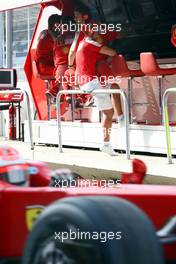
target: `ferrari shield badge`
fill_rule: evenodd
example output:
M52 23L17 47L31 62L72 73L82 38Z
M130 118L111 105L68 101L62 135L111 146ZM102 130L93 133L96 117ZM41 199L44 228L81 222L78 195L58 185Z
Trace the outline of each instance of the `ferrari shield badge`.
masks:
M46 207L39 205L35 205L31 206L28 206L27 205L25 214L26 220L27 228L30 232L31 231L34 223L37 219L41 213L44 209Z

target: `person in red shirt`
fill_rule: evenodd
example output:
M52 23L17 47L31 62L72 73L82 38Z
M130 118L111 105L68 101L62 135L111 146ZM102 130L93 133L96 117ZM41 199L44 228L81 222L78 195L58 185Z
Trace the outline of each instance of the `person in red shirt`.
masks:
M57 14L52 14L48 19L48 29L42 31L40 34L37 45L35 53L35 59L39 73L42 76L46 76L51 78L49 82L50 86L50 90L46 91L46 95L50 95L50 91L55 90L56 82L55 84L54 76L54 72L55 68L53 55L54 41L53 33L55 29L56 24L60 24L61 20L61 16Z
M107 89L111 87L111 85L107 84L103 87L100 82L97 76L97 72L96 65L100 54L106 55L112 57L116 55L116 51L104 45L99 43L94 40L94 35L90 36L86 36L80 43L77 50L76 55L76 62L77 80L80 88L86 92L91 92L95 90L105 88ZM101 151L105 152L112 156L116 155L110 143L110 132L112 125L112 120L114 112L111 100L110 95L106 94L95 95L95 99L99 110L103 112L104 116L103 124L104 138L103 147L102 145Z
M53 45L53 57L55 69L54 72L56 83L55 81L55 86L48 90L47 93L48 94L54 97L56 97L59 90L63 88L64 76L65 71L68 69L68 56L71 44L73 40L73 35L72 33L68 31L63 33L59 27L55 27L55 30L50 34L52 35L54 44ZM67 17L63 17L60 25L65 24L65 25L69 22L69 18Z
M99 54L98 56L96 65L97 75L106 77L108 79L109 76L113 77L114 76L114 72L109 64L110 63L106 61L107 57L107 56L103 54ZM74 12L74 16L75 22L79 25L90 24L94 25L94 21L90 21L90 17L89 10L85 7L81 5L82 6L75 7ZM75 37L70 49L68 60L69 67L73 70L75 69L74 63L77 50L80 42L83 40L84 36L84 32L80 31L76 31L75 33ZM119 33L114 31L108 31L102 33L100 32L94 33L94 38L98 43L106 45L110 42L118 38ZM120 123L122 126L124 123L124 117L122 109L120 95L118 94L113 94L112 97L112 101L116 116L116 122ZM112 84L112 89L120 89L119 85L117 83L113 83L115 84ZM91 101L89 95L89 100Z
M82 31L77 30L75 33L74 39L71 46L68 59L69 67L74 69L76 67L74 66L75 60L76 52L80 42L82 41L85 35L84 34ZM80 25L87 24L87 23L89 20L89 16L88 11L85 7L81 5L82 6L75 7L74 12L74 19L77 25Z
M50 33L50 29L51 31L56 21L60 24L61 16L54 14L55 15L51 15L48 20L48 29L42 31L39 36L34 59L36 61L38 69L40 75L49 76L53 77L54 66L53 53L53 48L54 42L52 37Z
M53 56L53 41L48 31L49 30L43 30L40 34L35 54L35 58L34 58L37 64L38 70L40 74L40 75L49 76L53 76L54 65Z
M59 74L63 75L65 71L67 68L67 66L63 66L61 65L67 64L68 58L67 60L69 50L63 48L63 52L61 48L58 52L56 42L58 43L60 41L56 38L58 37L58 33L56 30L59 26L61 24L62 16L61 16L57 14L54 14L49 17L48 22L48 29L41 32L38 42L35 55L35 60L37 64L40 75L46 76L49 80L49 83L50 87L46 92L46 96L51 95L49 96L55 97L56 96L60 86L60 82L54 80L55 77L59 78L58 75ZM66 97L62 95L61 100L63 103L63 109L67 108L69 104L65 101ZM48 78L51 77L51 79Z
M172 26L171 33L171 42L174 47L176 47L176 24Z

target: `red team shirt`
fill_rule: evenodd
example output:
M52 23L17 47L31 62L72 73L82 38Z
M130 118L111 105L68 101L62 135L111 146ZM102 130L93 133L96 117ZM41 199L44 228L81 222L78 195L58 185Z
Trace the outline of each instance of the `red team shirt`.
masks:
M99 53L103 45L98 43L94 41L90 38L89 37L85 37L80 43L76 53L76 66L78 81L79 85L83 85L91 81L96 78L97 73L96 66L97 61L100 53Z
M103 45L107 45L108 43L109 42L114 40L118 38L118 32L108 32L105 34L99 34L98 39L99 37L99 41L103 44L98 44L98 43L94 41L92 45L88 45L88 43L87 44L85 43L81 49L83 48L83 51L81 51L82 55L80 55L77 51L80 43L84 40L84 42L88 42L83 38L85 37L84 33L82 32L75 32L75 37L72 44L70 49L75 52L77 52L76 54L77 68L77 73L79 70L79 75L87 75L86 74L87 71L89 78L87 79L92 80L92 79L93 74L95 77L98 73L99 76L103 75L104 76L108 75L112 75L112 71L110 69L108 65L102 65L98 66L98 69L96 63L100 61L105 63L105 58L106 60L107 56L99 53L99 51ZM85 83L89 81L83 80L77 80L80 85ZM86 61L87 62L84 62L82 58L80 57L83 57L83 52L85 52L86 56L84 56ZM82 73L81 69L83 64L85 63L85 66ZM88 51L84 51L85 47L90 50ZM90 67L89 74L86 68ZM78 75L78 79L80 79L80 77ZM96 62L95 64L94 62L95 60ZM81 78L82 79L84 79L85 78ZM100 47L99 49L97 48ZM90 44L90 40L89 43Z
M54 64L53 57L53 47L54 43L48 31L49 30L43 30L40 34L35 52L34 59L36 62L38 66L38 68L39 74L53 77Z
M68 65L68 56L71 45L73 41L73 34L69 32L63 35L64 43L65 44L59 44L56 39L55 43L54 41L54 46L53 51L54 61L55 67L58 67L60 65Z
M59 45L55 44L54 47L53 51L54 57L54 61L55 67L58 67L60 65L64 65L66 64L67 66L68 62L68 55L70 48L71 45Z
M35 60L39 63L47 64L52 65L53 65L53 47L54 43L52 38L49 33L48 30L43 30L40 34L38 41L38 42L35 53Z

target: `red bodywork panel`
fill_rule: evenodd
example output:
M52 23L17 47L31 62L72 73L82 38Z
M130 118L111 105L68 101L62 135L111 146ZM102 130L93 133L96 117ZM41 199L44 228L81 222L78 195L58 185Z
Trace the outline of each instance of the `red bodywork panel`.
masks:
M135 204L147 214L154 224L157 229L160 229L168 220L172 216L176 215L176 187L166 186L133 185L122 185L112 188L81 188L69 188L62 190L58 188L48 187L29 188L9 187L5 186L5 184L0 183L0 206L1 210L0 229L0 245L1 243L0 252L0 257L13 257L21 256L27 236L28 232L26 218L26 208L29 206L45 206L56 200L66 197L74 196L97 195L120 197L128 200ZM167 255L167 259L176 259L176 251L175 249L176 245L172 245L164 249Z

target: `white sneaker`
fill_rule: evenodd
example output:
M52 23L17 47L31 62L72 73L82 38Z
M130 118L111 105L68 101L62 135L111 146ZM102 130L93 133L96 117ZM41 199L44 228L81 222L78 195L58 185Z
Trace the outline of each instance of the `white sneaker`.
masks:
M111 145L103 145L102 148L100 148L101 151L105 153L110 155L111 156L118 156L118 155L113 149Z

